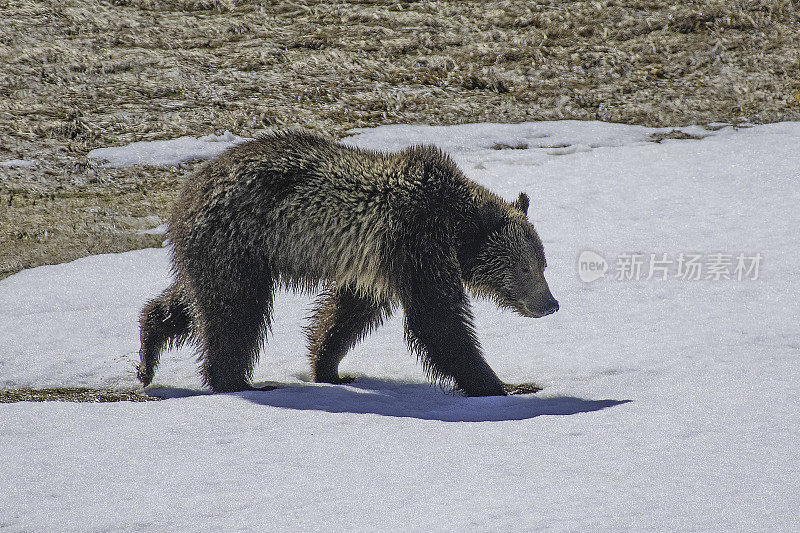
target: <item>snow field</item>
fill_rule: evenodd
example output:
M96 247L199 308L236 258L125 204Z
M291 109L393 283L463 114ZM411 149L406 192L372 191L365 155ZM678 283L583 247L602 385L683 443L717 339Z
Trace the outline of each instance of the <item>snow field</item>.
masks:
M255 380L281 382L280 390L224 395L204 395L191 348L165 353L154 382L163 402L100 404L0 404L0 526L12 531L101 531L333 530L490 531L795 531L800 520L799 413L800 305L797 300L800 204L800 123L785 123L738 129L681 128L702 140L647 141L658 130L602 123L545 122L515 125L393 126L359 131L346 142L367 148L396 150L414 143L436 143L452 154L466 174L511 200L523 189L531 196L530 216L544 242L548 263L546 276L562 310L549 317L533 321L476 301L476 324L488 361L504 381L542 383L539 394L505 398L461 398L431 387L402 342L402 316L398 316L346 356L341 371L360 378L349 386L310 385L302 330L312 297L283 293L276 302L275 328L264 348ZM32 269L0 281L0 387L51 386L135 387L132 370L138 348L137 311L170 282L166 248L84 258L72 263ZM612 267L619 254L762 254L758 279L616 281L611 274L590 284L578 279L578 257L585 249L600 253Z

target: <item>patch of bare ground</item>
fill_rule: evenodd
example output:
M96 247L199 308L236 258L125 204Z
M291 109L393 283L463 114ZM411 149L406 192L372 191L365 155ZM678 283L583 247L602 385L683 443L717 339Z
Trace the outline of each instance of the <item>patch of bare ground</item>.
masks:
M139 391L133 391L106 389L78 388L60 388L32 389L22 388L18 389L0 390L0 403L12 403L26 401L40 402L47 401L58 401L88 403L115 402L124 401L139 402L160 400L160 398L149 396Z
M800 9L794 0L687 1L679 3L661 0L436 1L280 2L255 0L0 0L0 160L21 159L36 161L31 167L0 167L0 278L30 266L64 261L88 254L157 245L161 237L141 232L162 222L190 164L176 170L147 167L114 170L89 166L86 155L92 148L229 130L249 137L272 127L301 126L340 137L347 129L394 123L448 124L483 121L513 122L565 118L669 126L713 122L766 122L800 119Z

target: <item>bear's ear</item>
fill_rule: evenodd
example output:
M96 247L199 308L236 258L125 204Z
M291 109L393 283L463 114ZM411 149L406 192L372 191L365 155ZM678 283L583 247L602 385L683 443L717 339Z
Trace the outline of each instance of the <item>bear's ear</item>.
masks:
M528 196L522 191L516 201L513 205L527 216L530 201Z

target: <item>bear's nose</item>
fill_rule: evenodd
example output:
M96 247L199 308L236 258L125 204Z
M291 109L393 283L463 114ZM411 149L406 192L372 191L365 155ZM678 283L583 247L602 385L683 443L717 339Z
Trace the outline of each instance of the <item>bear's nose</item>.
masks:
M546 310L546 314L550 314L554 313L559 310L559 304L557 300L551 297L547 304Z

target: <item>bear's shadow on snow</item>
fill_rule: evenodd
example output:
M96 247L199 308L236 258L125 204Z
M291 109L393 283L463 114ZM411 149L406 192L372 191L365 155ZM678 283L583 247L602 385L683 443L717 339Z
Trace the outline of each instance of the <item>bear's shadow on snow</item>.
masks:
M436 386L364 378L360 378L353 383L346 385L332 385L305 383L291 384L257 383L256 386L277 385L277 389L266 391L250 391L232 393L254 404L278 408L336 413L371 414L392 417L400 417L451 422L471 422L523 420L545 415L570 415L597 411L632 401L630 400L590 400L567 396L555 397L540 397L534 394L472 398L444 392ZM201 391L166 389L151 389L148 394L165 398L172 398L207 394Z

